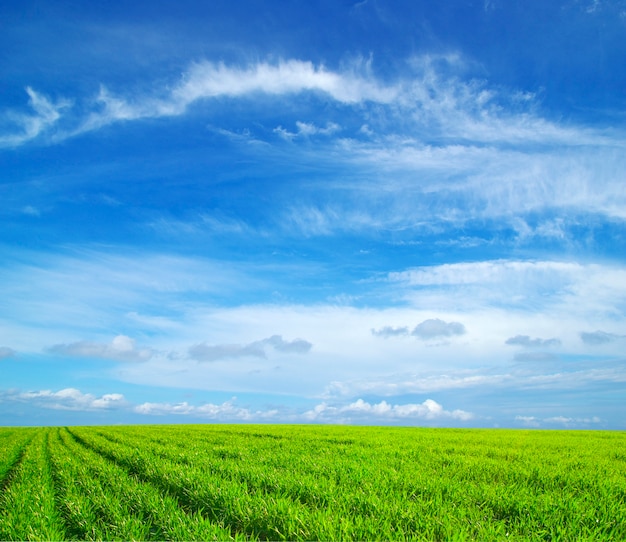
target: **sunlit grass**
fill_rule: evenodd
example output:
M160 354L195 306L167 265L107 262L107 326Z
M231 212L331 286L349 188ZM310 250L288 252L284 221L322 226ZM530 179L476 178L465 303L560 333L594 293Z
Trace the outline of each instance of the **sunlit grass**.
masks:
M268 540L440 540L463 539L490 540L626 540L626 432L475 430L364 427L209 425L205 426L148 426L18 429L0 429L2 495L0 499L0 539L177 540L263 539Z

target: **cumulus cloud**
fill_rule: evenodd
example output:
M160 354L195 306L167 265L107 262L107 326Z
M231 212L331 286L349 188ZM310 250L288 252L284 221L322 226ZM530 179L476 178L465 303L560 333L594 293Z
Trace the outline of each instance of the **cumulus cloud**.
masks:
M86 411L110 410L127 407L128 403L122 394L115 393L107 394L97 397L88 393L83 393L79 390L74 388L66 388L55 392L48 390L21 392L6 392L3 396L4 400L28 403L39 407L57 410Z
M324 421L360 419L413 420L434 420L451 419L465 421L474 418L471 413L461 410L448 411L444 409L442 405L431 399L427 399L423 403L415 404L399 404L393 405L384 401L373 404L360 399L345 406L332 406L322 402L304 414L304 418L310 421Z
M197 344L189 348L188 352L190 357L199 361L211 362L222 359L250 357L267 358L267 347L271 348L278 352L282 353L305 354L312 348L312 344L306 340L298 338L291 341L284 340L281 335L273 335L273 336L247 344L227 344L211 345L204 343Z
M594 332L581 332L580 335L581 340L586 344L595 346L610 343L622 339L626 338L626 335L619 335L598 330Z
M59 344L51 347L47 350L52 353L57 354L81 357L86 357L108 359L118 361L147 361L154 355L154 351L148 348L138 349L135 346L135 341L129 337L124 335L118 335L109 343L101 343L86 341L81 341L68 344Z
M437 338L457 336L465 334L466 332L464 325L458 322L449 322L449 323L439 319L427 319L416 326L411 334L421 339L427 340Z
M5 347L0 347L0 360L3 359L14 357L17 355L16 351L8 347L4 346Z
M221 404L206 403L199 406L195 406L185 402L177 403L173 404L169 403L155 403L147 402L137 406L133 409L137 414L162 416L165 415L174 415L191 416L212 419L246 421L271 419L277 416L278 410L256 411L241 407L235 405L236 397Z
M372 329L371 331L373 335L381 337L386 338L401 336L405 336L409 335L409 327L397 327L385 326L379 329Z
M526 347L532 348L539 347L544 347L559 346L562 342L557 338L544 339L538 338L531 339L529 335L517 335L506 340L504 344L510 345Z

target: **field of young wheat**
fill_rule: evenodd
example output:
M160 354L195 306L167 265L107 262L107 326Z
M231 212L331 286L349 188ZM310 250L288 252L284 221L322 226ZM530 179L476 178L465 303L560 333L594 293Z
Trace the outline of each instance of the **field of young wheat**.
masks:
M626 540L626 432L484 430L319 426L208 425L204 426L144 426L40 428L0 428L0 540L11 540L390 540Z

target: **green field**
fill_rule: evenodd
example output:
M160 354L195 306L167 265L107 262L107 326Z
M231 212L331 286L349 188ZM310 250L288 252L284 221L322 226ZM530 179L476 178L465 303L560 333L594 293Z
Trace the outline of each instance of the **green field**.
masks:
M142 426L42 428L0 428L0 540L34 540L213 540L243 539L284 540L626 540L626 432L486 430L316 426L208 425L204 426Z

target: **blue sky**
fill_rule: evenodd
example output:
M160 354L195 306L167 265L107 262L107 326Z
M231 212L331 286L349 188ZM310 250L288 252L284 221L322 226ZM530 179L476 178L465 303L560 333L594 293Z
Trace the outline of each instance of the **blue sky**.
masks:
M0 2L0 425L219 422L351 423L451 426L626 429L626 1L390 1L38 2Z

